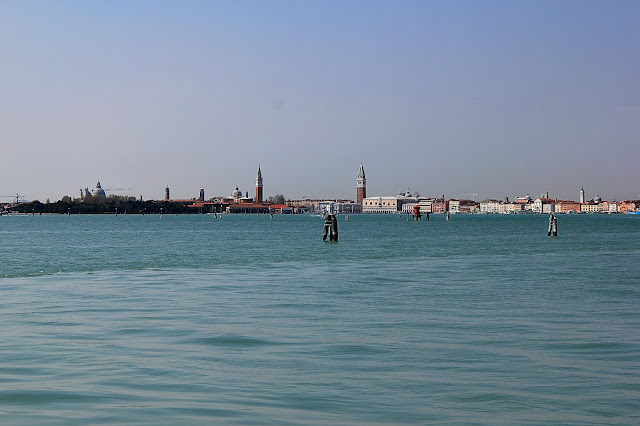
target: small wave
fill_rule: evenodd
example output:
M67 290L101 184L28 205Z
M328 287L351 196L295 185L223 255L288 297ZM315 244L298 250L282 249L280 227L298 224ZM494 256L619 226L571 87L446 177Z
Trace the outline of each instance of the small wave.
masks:
M202 337L188 340L188 343L193 343L205 345L218 346L241 347L269 346L279 344L272 341L261 339L244 336L230 335L224 335L226 336L206 337Z
M628 344L617 342L568 342L566 343L554 343L546 345L549 349L565 350L582 352L595 351L630 350L630 348Z
M335 344L329 346L324 350L322 352L328 355L334 355L338 354L347 355L370 355L382 354L388 352L388 351L382 348L375 346L368 345L346 344Z
M96 397L85 392L73 392L58 390L8 390L4 391L0 391L0 403L40 404L45 403L73 402L90 401L95 399Z

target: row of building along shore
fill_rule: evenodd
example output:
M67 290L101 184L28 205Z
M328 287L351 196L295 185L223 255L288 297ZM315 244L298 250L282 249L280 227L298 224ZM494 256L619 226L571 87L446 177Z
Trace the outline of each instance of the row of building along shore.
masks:
M366 178L362 162L358 173L356 186L357 202L361 207L361 213L392 214L396 213L412 214L417 205L421 213L448 213L485 214L552 213L631 213L640 212L640 200L612 201L603 201L599 195L588 202L585 198L584 187L579 191L579 201L563 200L550 198L547 192L544 197L533 199L529 196L517 197L511 202L507 196L502 200L488 199L481 201L463 199L445 198L444 194L440 197L424 197L417 194L413 194L408 190L395 196L366 197Z
M169 186L165 188L164 202L181 203L199 213L218 212L216 213L263 214L273 213L292 214L323 212L336 214L359 213L390 214L412 214L418 206L420 213L486 214L553 213L640 213L640 198L635 200L613 201L602 200L600 195L586 201L584 187L579 190L579 201L565 200L550 198L548 192L542 197L533 199L529 195L511 200L506 196L503 200L487 199L480 201L465 199L445 198L444 194L439 197L425 197L408 190L395 196L385 196L367 197L366 175L361 162L356 179L356 200L340 199L309 199L285 200L284 197L264 199L264 185L260 164L257 171L255 190L255 196L251 197L247 192L243 193L237 186L229 196L222 196L205 199L205 189L200 189L199 197L187 199L171 199ZM75 202L86 202L99 200L108 197L99 180L94 190L86 188L80 190L80 198L74 199ZM5 204L5 210L20 203L16 196L16 202Z

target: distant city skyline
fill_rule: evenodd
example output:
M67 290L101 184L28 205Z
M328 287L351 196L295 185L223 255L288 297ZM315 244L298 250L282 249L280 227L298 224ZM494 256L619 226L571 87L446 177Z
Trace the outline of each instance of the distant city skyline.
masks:
M108 193L162 200L167 183L176 198L197 198L201 187L208 196L227 195L236 187L253 194L258 164L262 165L265 198L279 193L289 198L356 198L355 182L361 160L367 171L367 196L394 195L409 188L425 196L477 194L476 199L524 196L536 197L548 191L552 198L576 200L582 186L587 199L636 199L640 190L640 55L640 2L634 1L467 1L269 2L247 1L140 2L114 1L37 1L0 3L0 144L0 196L18 193L31 200L59 199L66 195L77 198L80 188L93 188L98 178ZM133 188L115 193L107 188Z
M610 201L635 200L640 199L640 193L635 197L620 199L602 197L599 193L589 197L582 186L575 197L564 198L552 196L548 191L538 194L517 194L513 196L507 195L495 197L482 197L477 193L448 194L442 193L445 199L472 200L478 202L484 199L508 199L512 201L518 198L529 198L533 200L537 198L575 201L582 203L599 199ZM182 197L170 197L171 186L167 185L163 190L163 198L145 198L149 199L174 201L191 199L203 201L207 199L222 197L231 197L236 198L238 193L242 194L243 189L237 185L231 193L220 193L210 194L205 198L206 188L198 188L198 196L192 195L186 195ZM301 197L285 197L289 199L350 199L362 205L362 199L367 197L366 177L362 161L357 174L355 189L357 197L342 197L332 196L318 197L305 195ZM90 189L89 187L79 188L80 198L84 198L84 194L96 194L104 196L115 195L134 196L128 189L114 188L112 194L106 194L98 179L95 189ZM441 194L428 194L406 187L406 193L403 189L396 193L369 195L370 198L395 196L424 197L440 198ZM261 169L261 165L258 165L257 175L255 179L255 200L259 203L263 201L263 181ZM250 197L252 192L248 189L244 189L244 197ZM23 197L23 194L17 194L5 197L9 198L16 197ZM0 203L5 203L9 200L0 200ZM73 198L77 198L76 196L65 194ZM140 197L144 198L141 193Z

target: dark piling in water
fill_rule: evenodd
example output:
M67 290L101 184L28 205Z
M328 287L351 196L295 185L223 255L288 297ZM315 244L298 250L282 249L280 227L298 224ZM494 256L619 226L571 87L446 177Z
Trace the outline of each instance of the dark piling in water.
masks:
M338 241L338 225L336 216L332 214L328 214L325 219L322 235L323 241L327 241L326 240L328 234L330 241Z
M557 219L553 213L550 213L549 219L548 236L550 236L553 234L554 237L557 237Z

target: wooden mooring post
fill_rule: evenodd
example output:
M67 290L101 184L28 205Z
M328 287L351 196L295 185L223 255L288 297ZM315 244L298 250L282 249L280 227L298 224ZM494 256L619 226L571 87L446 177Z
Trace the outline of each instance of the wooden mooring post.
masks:
M550 236L553 234L554 237L557 237L557 219L553 213L550 213L549 219L548 236Z
M324 224L323 229L322 235L323 241L326 241L327 235L329 235L329 240L338 242L338 225L336 216L333 214L327 214Z

